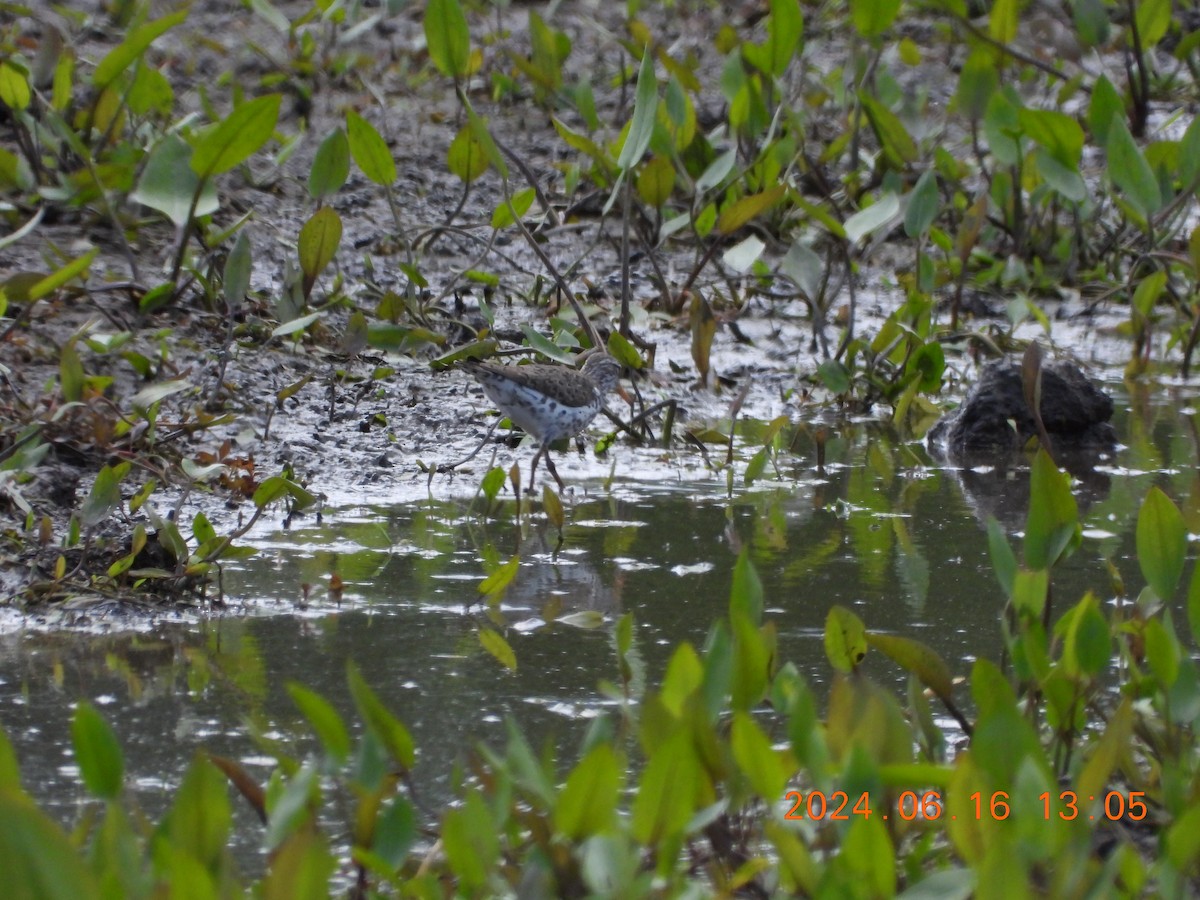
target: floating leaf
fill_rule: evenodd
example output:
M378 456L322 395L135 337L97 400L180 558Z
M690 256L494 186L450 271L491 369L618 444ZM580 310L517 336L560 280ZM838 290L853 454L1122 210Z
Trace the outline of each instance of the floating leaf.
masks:
M501 634L493 629L483 628L477 633L480 643L486 651L510 671L515 671L517 667L517 661L515 653L509 644Z

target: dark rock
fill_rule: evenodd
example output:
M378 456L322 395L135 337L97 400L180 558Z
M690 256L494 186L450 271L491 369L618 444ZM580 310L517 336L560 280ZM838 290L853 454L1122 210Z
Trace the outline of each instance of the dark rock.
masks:
M1007 362L997 362L985 367L980 379L961 406L938 421L926 438L931 450L943 453L955 462L968 462L1003 457L1022 450L1037 433L1035 419L1025 399L1020 366ZM1110 421L1113 411L1112 399L1096 386L1073 364L1056 361L1042 367L1041 416L1055 454L1099 453L1112 448L1117 441Z

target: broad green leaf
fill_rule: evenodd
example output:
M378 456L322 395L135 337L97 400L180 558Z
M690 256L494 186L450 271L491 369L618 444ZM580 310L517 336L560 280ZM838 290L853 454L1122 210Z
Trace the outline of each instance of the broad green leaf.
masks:
M766 245L756 234L749 234L743 240L726 250L722 257L724 264L739 274L745 274L762 255Z
M696 193L700 195L720 185L732 170L736 162L737 156L737 148L731 148L712 161L696 181L695 186Z
M622 785L625 768L617 754L609 744L601 743L593 747L571 772L558 798L554 811L555 830L573 841L580 841L593 835L605 833L614 829L617 823L617 806L622 794Z
M845 607L836 604L831 606L826 618L824 634L824 644L827 658L834 669L847 674L851 673L860 665L866 654L868 647L865 628L861 619Z
M161 828L166 843L176 851L189 856L205 870L218 871L227 850L232 814L226 779L223 773L201 753L198 753L184 775L181 783L174 793L172 805Z
M908 130L899 117L873 96L861 90L859 94L861 104L869 122L879 141L885 157L894 168L901 169L916 161L919 155L917 146Z
M345 130L339 126L328 134L321 143L315 155L308 179L308 188L311 196L317 200L322 200L336 193L344 184L349 174L350 158L349 142Z
M261 885L262 900L325 900L329 895L329 879L337 868L338 861L330 851L327 839L315 829L299 828L288 835L271 853L268 868Z
M13 110L23 110L27 108L31 98L31 94L27 74L9 61L0 61L0 101Z
M827 360L818 367L818 376L825 387L832 393L839 396L849 392L852 384L850 372L840 360Z
M482 580L478 588L479 593L489 598L494 598L503 593L519 571L520 559L519 554L514 554L509 560L497 568Z
M112 729L91 703L82 700L77 706L71 724L72 744L84 784L93 795L104 800L115 800L121 792L124 772L123 758L120 746Z
M776 802L782 797L791 774L770 741L750 715L742 710L734 713L730 739L730 744L737 766L746 777L757 794L769 804Z
M430 57L441 73L457 80L468 76L470 67L470 35L467 20L458 0L428 0L424 18L424 30Z
M1094 595L1090 591L1056 623L1055 632L1062 640L1062 662L1067 673L1073 677L1083 676L1089 678L1097 677L1110 663L1112 644L1110 629Z
M92 84L98 94L107 88L121 73L142 56L145 50L160 36L168 30L183 22L187 17L189 9L186 7L177 12L131 30L123 41L106 55L96 67L92 76Z
M483 148L486 156L491 165L500 175L502 179L506 179L510 176L508 166L503 155L491 134L486 119L479 116L475 113L472 107L468 105L466 108L468 117L468 124L475 139Z
M531 208L537 194L533 187L528 187L512 195L510 199L502 201L495 209L492 216L491 225L494 229L500 230L513 224Z
M1157 44L1165 35L1170 25L1172 17L1172 7L1171 0L1139 0L1136 6L1136 11L1135 15L1139 38L1143 50L1151 48Z
M1079 525L1077 504L1070 488L1069 476L1058 469L1044 448L1038 451L1032 467L1030 487L1030 503L1024 545L1025 564L1035 570L1050 569L1078 535Z
M1183 517L1178 508L1159 487L1155 486L1150 489L1139 511L1136 530L1136 542L1138 562L1144 578L1158 597L1164 601L1172 601L1182 575L1187 553L1187 531Z
M220 206L215 184L206 180L193 213L192 204L200 178L191 167L192 148L172 131L166 135L152 150L134 192L130 195L130 199L163 213L178 228L188 223L189 215L204 216L215 212Z
M923 684L945 701L952 700L953 682L949 667L941 656L929 646L914 639L892 634L868 632L865 637L868 645L882 652L907 671L916 675Z
M777 78L782 77L795 54L803 32L803 18L798 0L770 0L770 15L767 22L767 37L763 44L759 45L742 43L742 57L766 76Z
M59 373L60 389L64 400L70 403L81 401L86 375L81 360L75 346L75 342L72 340L65 344L60 352Z
M895 19L900 7L900 0L850 0L850 9L852 22L858 33L869 40L873 40L883 35Z
M1005 595L1011 597L1018 565L1017 561L1002 526L994 517L989 517L987 524L987 531L989 550L993 569Z
M1146 217L1158 211L1163 204L1158 182L1144 156L1132 138L1123 118L1114 115L1110 123L1106 145L1108 156L1108 171L1113 181L1126 195L1132 204Z
M244 229L239 234L226 260L223 276L223 292L227 308L231 312L239 310L244 304L245 298L249 290L252 267L251 251L249 239Z
M786 187L780 183L764 191L743 197L722 210L717 220L716 229L719 234L729 235L777 204L786 192Z
M395 762L406 772L412 769L415 762L415 749L411 736L403 724L391 714L363 678L353 660L347 663L347 675L350 688L356 706L366 725L380 742Z
M319 694L295 682L289 682L286 687L293 702L315 732L324 750L335 763L342 764L348 758L351 750L351 742L343 720L331 703Z
M651 48L647 46L643 50L635 92L635 103L631 122L617 159L618 168L628 170L639 162L649 145L657 116L658 96L658 87Z
M1094 140L1102 147L1106 147L1113 119L1123 117L1125 113L1123 100L1116 89L1106 76L1101 75L1094 85L1088 110L1088 126Z
M633 804L631 827L634 838L646 846L655 846L662 840L682 834L697 806L697 799L704 787L704 777L690 734L685 731L680 731L656 749L644 770Z
M396 180L397 174L394 160L386 142L372 124L351 108L346 110L347 135L351 154L364 175L373 182L382 186L389 186Z
M121 503L120 483L128 472L131 464L126 461L114 466L105 466L98 472L88 497L79 510L80 521L84 528L90 528L106 519Z
M899 212L899 199L894 193L888 192L875 203L851 215L843 224L847 240L853 245L865 237L886 226L890 226Z
M478 638L481 645L490 655L511 671L515 671L517 667L517 658L511 646L501 634L492 628L481 628L478 633Z
M961 113L973 122L978 122L985 115L991 98L999 86L999 74L993 53L984 48L978 48L969 55L961 69L956 95L956 102Z
M825 268L824 260L806 243L798 240L793 242L780 264L780 268L784 275L791 279L809 301L816 301L820 295Z
M1056 110L1046 110L1023 107L1018 111L1018 119L1021 128L1028 137L1045 149L1059 162L1065 167L1077 169L1081 159L1084 140L1084 131L1076 119Z
M1039 148L1035 158L1038 172L1048 185L1069 201L1077 203L1083 202L1087 197L1087 187L1077 168L1066 167L1046 150Z
M655 208L661 207L670 197L674 187L676 174L674 166L670 158L662 155L655 155L639 170L636 181L636 189L643 202Z
M194 141L190 166L203 180L222 173L242 163L261 148L272 136L278 117L281 99L281 94L271 94L244 102L238 106L223 120L204 132Z
M465 183L474 182L486 172L489 164L486 152L483 146L475 137L469 125L464 125L457 133L450 145L447 156L447 164L449 171Z
M451 873L457 877L455 892L465 896L485 896L488 892L484 891L500 853L500 836L492 820L487 804L479 790L469 790L464 804L449 809L442 818L440 836Z
M335 256L342 236L342 222L336 211L331 207L326 206L316 211L300 230L298 249L300 267L309 283L313 282Z
M996 0L992 5L989 17L988 30L990 36L995 40L1003 44L1011 43L1017 36L1020 14L1020 5L1018 0Z
M38 809L32 800L21 791L0 789L0 871L5 879L7 896L32 900L72 900L102 896L84 856L56 823Z
M909 197L904 221L905 233L911 238L917 238L926 234L937 216L939 204L938 186L935 172L931 169L927 169L918 180Z

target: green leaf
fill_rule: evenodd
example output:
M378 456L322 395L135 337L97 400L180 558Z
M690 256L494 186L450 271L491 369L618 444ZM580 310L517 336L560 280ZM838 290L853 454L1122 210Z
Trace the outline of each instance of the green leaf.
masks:
M899 117L873 96L861 90L859 94L861 104L869 122L879 141L885 157L894 168L901 169L916 161L919 155L917 145Z
M849 371L843 363L837 360L827 360L818 367L817 373L822 384L832 393L839 396L848 393L851 388L851 376Z
M1018 564L1003 528L994 517L989 517L987 524L987 533L989 550L993 569L1000 584L1006 596L1011 597L1013 590Z
M97 96L111 85L114 80L133 63L140 58L146 49L160 36L186 19L189 11L186 7L178 12L164 17L131 30L123 41L106 55L96 67L92 76L92 82Z
M994 40L1003 44L1011 43L1017 36L1020 14L1020 6L1018 0L994 0L989 17L988 30L989 34Z
M302 228L299 237L298 248L300 267L310 285L335 256L342 236L342 222L336 211L331 207L326 206L318 209Z
M844 223L844 228L847 239L851 244L855 244L863 238L886 226L890 226L899 212L899 199L894 193L888 192L875 203L851 215Z
M351 752L351 742L344 722L331 703L319 694L295 682L289 682L286 687L293 702L315 732L326 754L339 765L345 762Z
M900 7L900 0L851 0L850 5L852 23L859 34L870 41L883 35L895 19Z
M352 109L346 109L347 134L351 154L365 176L373 182L382 186L390 186L397 178L395 163L390 150L382 137L372 124Z
M1139 511L1136 529L1136 542L1138 561L1142 574L1159 599L1166 601L1172 600L1182 575L1187 553L1187 531L1182 515L1176 506L1159 487L1155 486L1150 489Z
M226 260L223 276L223 292L227 308L231 313L241 309L250 286L252 264L250 243L246 231L242 230L239 234Z
M1088 125L1094 140L1102 147L1106 147L1112 121L1124 116L1124 103L1119 93L1106 76L1100 75L1093 88L1088 113Z
M403 724L390 713L362 677L353 661L347 663L347 675L350 688L356 706L366 725L404 772L411 770L415 762L415 749L411 736Z
M733 169L737 159L737 148L732 148L714 159L706 168L697 179L695 185L695 190L698 196L720 185Z
M123 758L120 746L113 731L94 706L86 701L81 701L77 706L71 724L72 742L76 760L79 764L83 782L89 791L98 798L106 800L115 800L121 792L124 771Z
M764 604L764 590L756 569L751 561L747 550L743 550L739 555L734 565L730 601L730 619L743 617L756 627L761 624Z
M514 554L508 561L497 568L482 580L478 588L479 593L490 599L499 597L512 581L519 570L520 559L519 554Z
M328 134L317 149L308 179L308 188L311 196L317 200L322 200L336 193L345 182L349 174L350 158L349 140L344 129L339 127Z
M613 748L608 743L601 743L593 747L571 772L558 798L554 811L555 830L572 841L580 841L593 835L613 831L617 824L617 805L622 795L622 783L625 769Z
M1025 564L1035 570L1049 569L1063 554L1077 537L1079 530L1078 511L1067 474L1060 471L1044 448L1038 451L1032 467L1030 487L1030 503L1024 545Z
M803 18L798 0L770 0L770 17L767 22L767 40L761 45L746 43L742 44L742 55L745 60L767 76L777 78L782 77L795 54L803 32Z
M697 796L701 792L703 775L690 734L686 731L679 731L659 747L645 768L633 804L631 828L634 838L645 845L654 846L664 839L679 835L684 831L696 807Z
M55 272L38 281L29 288L27 294L28 300L32 302L46 296L72 280L86 273L99 250L99 246L86 253Z
M938 187L935 172L931 169L927 169L918 180L908 199L904 225L906 234L913 239L925 235L937 216L939 201Z
M1149 49L1156 45L1165 35L1170 25L1172 16L1172 5L1170 0L1138 0L1135 16L1139 39L1143 49Z
M9 896L42 900L72 900L102 896L84 857L58 825L38 809L31 799L21 791L0 789L0 866Z
M474 182L487 171L489 163L485 149L475 137L469 125L464 125L457 133L448 150L447 163L449 171L465 183Z
M6 59L0 63L0 101L13 110L23 110L28 107L31 97L30 87L26 73Z
M736 711L734 715L731 729L730 744L735 762L760 798L769 803L775 803L783 796L790 774L769 740L750 715L743 711Z
M529 187L518 192L500 203L493 212L491 226L498 230L513 224L530 209L536 196L535 188Z
M442 74L457 80L469 75L470 57L470 35L467 20L458 0L428 0L424 20L424 31L430 56L435 65Z
M948 665L936 651L920 641L898 635L881 633L866 633L866 639L869 646L882 652L907 671L917 676L920 681L944 701L951 701L953 692L953 679Z
M855 670L865 657L868 647L865 628L860 618L848 609L839 605L833 605L827 614L824 635L824 644L826 655L831 665L838 671L849 674Z
M128 472L131 466L130 462L123 462L114 467L106 465L98 472L88 497L81 506L79 513L81 525L85 528L90 528L106 519L121 503L120 483Z
M985 115L991 98L999 86L999 75L993 52L981 47L973 51L966 60L960 73L956 96L956 101L959 109L971 122L978 122Z
M515 671L517 667L517 658L511 646L501 634L492 628L481 628L478 633L478 638L481 645L490 655L511 671Z
M670 197L673 190L676 176L674 165L669 157L655 154L639 171L636 181L636 189L643 202L655 208L661 207Z
M786 192L786 187L780 183L764 191L743 197L722 210L716 224L718 234L729 235L777 204Z
M63 399L70 403L81 401L86 376L81 360L75 347L75 343L72 339L66 343L60 352L59 373L60 386Z
M477 790L469 790L464 804L448 810L442 820L440 835L451 873L457 877L456 893L466 896L482 896L500 852L500 838L482 794Z
M1082 128L1074 118L1055 110L1045 110L1022 107L1018 112L1018 120L1021 128L1028 137L1045 149L1063 166L1072 169L1077 169L1081 160L1084 141L1084 133Z
M1110 123L1106 145L1108 156L1108 171L1112 180L1126 195L1132 204L1147 218L1162 207L1162 199L1158 182L1145 158L1131 136L1123 118L1114 116Z
M650 142L657 116L658 96L658 87L655 73L651 48L647 46L643 49L642 58L635 93L635 103L631 123L618 156L617 163L618 167L624 170L628 170L640 161Z
M232 817L231 808L225 776L215 765L199 753L190 765L174 795L174 800L161 828L164 842L175 851L190 857L204 869L216 872L220 867L226 850Z
M229 170L242 163L261 148L272 136L278 117L281 99L281 94L271 94L240 104L222 121L199 136L194 143L190 166L203 180Z

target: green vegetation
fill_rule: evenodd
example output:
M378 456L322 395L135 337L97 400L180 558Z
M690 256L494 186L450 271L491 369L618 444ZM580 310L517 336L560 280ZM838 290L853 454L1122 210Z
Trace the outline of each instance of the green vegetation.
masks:
M983 12L958 0L903 7L898 0L828 4L773 0L745 21L703 0L627 4L599 28L531 8L432 0L423 9L424 52L381 39L396 5L244 3L252 65L228 68L200 4L155 17L147 2L111 0L99 15L5 3L0 11L0 249L0 505L5 553L30 573L15 601L27 607L72 596L204 593L220 561L253 551L236 543L268 510L313 507L318 489L286 465L265 475L231 431L268 446L272 416L303 393L330 397L330 423L348 385L365 395L396 374L370 351L431 360L434 369L496 350L496 304L537 306L546 327L523 329L529 350L557 360L599 342L634 369L655 366L651 326L685 328L697 381L718 385L710 356L719 321L799 301L808 310L815 362L797 383L821 400L862 411L885 403L902 434L919 434L943 385L948 354L1014 349L1014 326L1033 318L1053 337L1047 306L1067 293L1124 313L1129 378L1189 372L1200 333L1200 234L1192 213L1200 176L1200 129L1194 117L1200 41L1165 0L1078 0L1068 18L996 0ZM948 896L1188 896L1200 876L1200 783L1196 750L1200 568L1188 584L1188 641L1173 611L1186 566L1187 530L1174 502L1156 488L1143 501L1136 536L1145 589L1135 602L1110 604L1092 595L1051 603L1055 569L1080 543L1080 523L1068 480L1042 452L1032 461L1033 501L1020 555L993 524L992 561L1007 600L1005 665L979 659L958 697L951 666L914 640L871 631L848 609L830 610L825 646L836 680L824 704L776 649L755 573L741 560L727 618L713 624L705 647L678 646L661 684L643 684L631 617L615 626L617 714L598 722L569 762L534 753L515 725L507 746L479 751L433 835L422 834L410 779L414 742L352 667L348 677L362 727L356 735L324 699L296 684L291 691L320 748L303 760L269 745L279 764L265 787L228 759L198 758L161 823L146 823L124 795L120 743L94 708L81 703L72 729L76 756L96 809L67 836L25 793L10 745L0 736L0 870L21 896L324 896L340 858L326 825L349 809L353 896L888 896L910 888ZM229 856L230 781L263 817L272 855L262 880L240 875ZM752 484L787 451L782 418L757 429L747 458L737 457L733 407L728 432L690 435L729 448L713 467ZM462 192L453 210L401 185L396 133L409 152L433 140ZM254 404L226 376L232 358L260 353L320 360ZM595 245L612 245L622 275L610 315L583 286L600 279L586 264ZM861 670L870 648L909 673L906 707ZM221 529L205 511L174 517L189 495L211 494L249 511ZM39 474L55 463L88 479L79 499L49 501ZM897 301L867 328L858 300L864 277L887 282ZM389 239L349 240L356 203L384 213ZM544 119L547 167L533 169L522 130ZM626 439L673 441L672 406L654 437L644 408ZM955 719L970 745L949 753L934 707ZM505 667L517 660L501 633L482 630L479 641ZM498 597L517 566L498 561L479 593ZM974 317L969 299L1003 296L1003 318ZM537 258L536 278L510 259L505 240ZM484 474L480 492L494 504L507 472ZM638 302L632 286L636 259L655 296ZM544 512L561 531L564 505L547 489ZM872 255L887 243L900 261L883 272ZM451 298L471 292L481 315L465 316ZM404 277L392 288L376 283L384 261ZM451 239L477 255L440 256Z
M361 725L352 729L325 699L296 683L288 691L315 738L302 758L276 740L259 739L277 766L264 785L231 759L204 756L194 761L160 824L146 823L123 790L120 742L92 705L79 703L71 729L76 758L94 806L69 836L37 809L22 788L11 748L0 733L0 855L8 878L36 897L154 896L186 887L195 896L229 896L248 889L269 897L325 897L340 855L350 855L336 883L351 896L505 896L520 892L559 897L791 896L888 897L903 891L940 896L1189 896L1200 882L1197 722L1200 688L1193 650L1200 637L1200 567L1194 565L1186 603L1191 636L1179 635L1172 611L1185 571L1186 532L1180 510L1156 487L1146 496L1136 526L1139 561L1147 586L1135 600L1104 606L1090 593L1064 608L1051 610L1055 569L1080 543L1080 526L1067 479L1042 452L1034 462L1034 496L1020 556L995 527L991 542L995 573L1010 600L1005 629L1006 667L980 658L960 687L952 666L917 640L870 630L848 609L833 606L826 621L825 648L834 679L824 702L778 652L759 577L744 555L736 564L727 615L712 624L704 647L676 646L660 684L646 684L632 615L623 616L614 628L615 677L600 684L616 711L594 722L570 760L534 751L513 722L503 747L480 747L455 779L455 798L431 834L420 827L422 791L410 776L418 748L351 663L347 679ZM227 849L232 823L228 781L260 815L271 854L261 879L242 876ZM869 678L863 665L872 649L908 673L906 704ZM955 718L969 746L948 747L938 712ZM333 835L348 835L351 847L335 847Z

